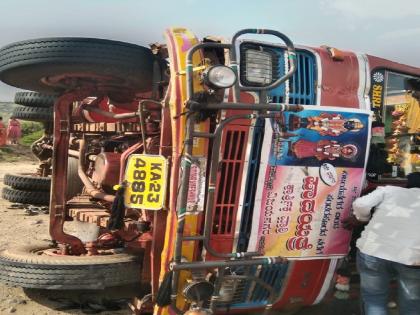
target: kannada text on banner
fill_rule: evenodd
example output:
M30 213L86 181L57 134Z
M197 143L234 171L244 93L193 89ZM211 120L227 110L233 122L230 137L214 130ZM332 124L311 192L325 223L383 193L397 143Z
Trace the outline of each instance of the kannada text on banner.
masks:
M345 111L335 108L316 108L306 107L301 113L284 113L275 119L266 120L265 131L253 220L260 223L254 226L248 250L258 250L268 256L281 256L293 258L311 258L335 256L342 256L347 254L351 234L341 226L341 220L349 215L352 203L360 194L363 182L370 128L370 111Z

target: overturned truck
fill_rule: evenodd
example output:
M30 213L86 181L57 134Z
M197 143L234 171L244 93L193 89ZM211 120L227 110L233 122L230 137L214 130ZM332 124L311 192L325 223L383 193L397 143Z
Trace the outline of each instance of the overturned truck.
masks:
M57 96L54 105L50 215L51 242L4 250L0 255L0 279L9 284L32 288L57 289L98 289L140 282L146 291L131 306L136 313L182 314L191 310L220 313L280 310L319 303L333 283L335 270L348 249L351 236L336 223L349 214L351 201L361 193L371 118L370 88L371 69L379 69L383 76L388 70L419 78L420 70L381 59L327 47L315 48L301 47L297 49L285 35L274 30L248 29L236 33L228 44L208 37L200 42L188 29L172 28L166 31L166 45L154 44L151 49L118 41L84 38L50 38L29 40L8 45L0 50L0 78L3 82L23 89ZM281 44L246 38L248 34L267 34L281 40ZM318 122L310 125L308 117L319 117ZM64 228L70 221L73 225L72 233ZM314 105L337 106L330 109Z

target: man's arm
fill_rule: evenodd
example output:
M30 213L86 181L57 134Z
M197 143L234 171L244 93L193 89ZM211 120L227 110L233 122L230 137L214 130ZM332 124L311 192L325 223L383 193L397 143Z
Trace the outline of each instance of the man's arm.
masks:
M370 220L370 213L371 209L379 204L383 201L385 193L385 187L378 187L372 192L362 197L357 198L353 203L353 212L356 217L359 221L366 222Z
M342 221L343 227L350 230L358 226L366 224L370 219L370 213L371 209L379 204L383 200L384 196L384 187L379 187L372 192L362 197L357 198L353 203L353 213L348 217Z

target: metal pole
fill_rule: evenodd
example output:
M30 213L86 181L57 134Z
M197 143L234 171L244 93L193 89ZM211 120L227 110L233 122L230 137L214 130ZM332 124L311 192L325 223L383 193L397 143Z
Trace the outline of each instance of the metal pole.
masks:
M175 243L174 258L174 262L177 264L181 263L182 253L182 245L187 203L187 197L189 186L190 170L192 161L191 160L193 145L193 138L192 134L194 129L194 121L192 115L188 115L186 118L186 132L184 146L185 153L183 155L181 162L183 164L183 168L181 177L180 190L178 195L177 214L177 231ZM173 273L171 293L171 305L175 310L177 309L176 305L177 291L180 273L174 269Z
M303 110L304 108L302 105L296 104L272 103L266 104L261 103L257 104L243 103L212 103L208 104L206 103L201 103L193 101L189 101L188 105L191 111L212 110L224 110L222 109L241 110L262 111L281 112L285 111L292 112L298 112Z
M264 265L270 265L279 263L283 263L287 261L285 258L278 256L280 257L267 257L244 259L232 260L222 261L224 260L218 261L210 261L190 262L174 263L176 262L171 263L170 268L175 271L184 270L189 270L208 269L222 267L236 267L241 266Z

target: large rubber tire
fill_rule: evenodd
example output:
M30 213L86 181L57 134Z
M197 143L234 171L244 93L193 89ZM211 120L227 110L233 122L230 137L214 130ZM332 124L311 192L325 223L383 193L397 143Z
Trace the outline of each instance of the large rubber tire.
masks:
M0 252L0 280L8 284L28 288L65 290L84 289L102 289L109 287L131 284L140 282L141 265L139 262L139 257L124 253L98 256L65 256L39 255L40 251L50 248L48 244L40 243L40 244L20 246Z
M53 108L51 107L32 107L22 106L18 106L13 110L12 117L23 120L41 122L52 122L53 120Z
M26 204L41 205L49 205L50 193L49 191L33 191L19 190L7 187L4 187L2 191L2 198L11 202L18 203Z
M152 90L153 65L155 58L150 49L132 44L116 41L88 38L44 38L18 42L11 44L0 49L0 80L7 84L23 89L51 94L59 94L66 90L75 88L83 84L74 83L79 79L86 80L91 84L97 82L104 86L111 86L115 89L127 88L135 92ZM57 82L57 77L62 79ZM70 77L77 80L69 80Z
M28 190L33 191L50 191L51 185L51 178L47 177L43 177L27 175L22 175L4 174L4 184L16 189Z
M56 97L57 96L51 95L43 94L35 92L17 92L15 95L14 99L14 103L25 106L32 107L52 107L54 104Z

